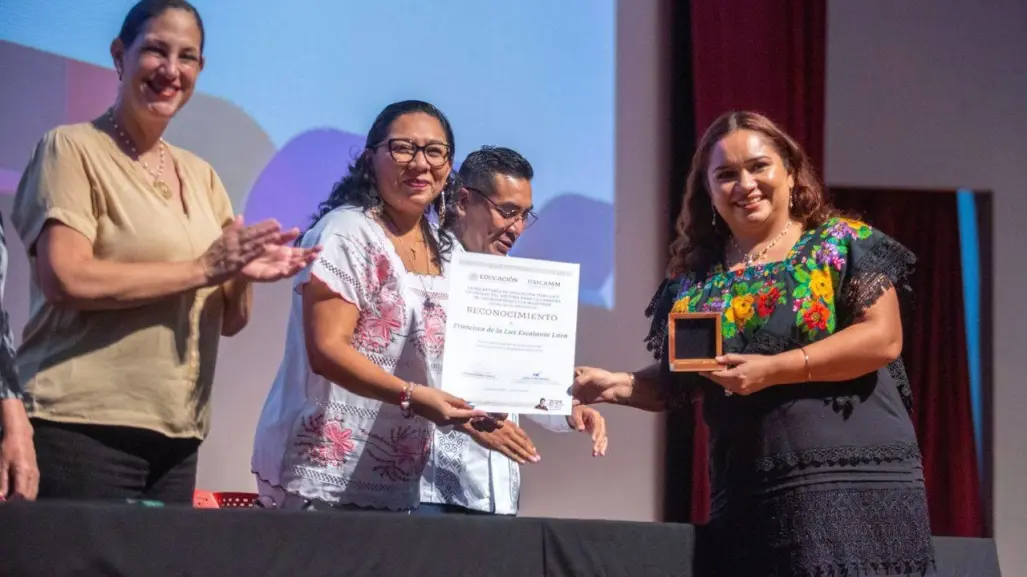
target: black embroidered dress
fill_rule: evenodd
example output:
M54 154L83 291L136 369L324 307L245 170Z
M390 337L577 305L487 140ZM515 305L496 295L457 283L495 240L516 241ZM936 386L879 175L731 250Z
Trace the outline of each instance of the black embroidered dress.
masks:
M721 575L737 576L932 575L934 562L920 454L908 410L912 397L901 360L857 380L835 383L782 384L748 396L725 395L723 387L695 373L669 373L665 356L667 314L672 311L721 312L725 352L772 355L820 340L847 326L892 286L901 287L916 258L899 243L859 221L834 218L816 229L805 231L783 261L752 266L733 273L718 265L707 274L693 273L664 282L646 313L654 319L647 342L664 369L663 392L670 409L686 405L697 389L703 391L705 420L710 430L711 519L709 527Z

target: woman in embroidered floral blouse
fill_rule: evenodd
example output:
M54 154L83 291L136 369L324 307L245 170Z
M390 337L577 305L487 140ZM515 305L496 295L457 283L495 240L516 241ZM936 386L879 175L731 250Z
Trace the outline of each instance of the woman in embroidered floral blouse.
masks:
M920 454L909 414L910 390L901 360L902 332L897 287L902 288L915 259L904 247L861 221L842 218L827 201L803 150L768 119L752 112L732 112L716 120L701 140L692 164L668 273L646 313L654 320L647 344L659 363L635 373L613 373L590 367L579 368L573 393L584 403L611 402L651 410L675 409L699 394L704 397L704 417L710 429L711 519L709 529L714 574L755 576L870 575L930 575L935 571ZM666 359L667 319L671 311L721 312L725 355L717 360L728 368L706 373L671 373Z
M310 268L296 278L284 357L258 423L252 462L264 505L287 509L354 508L410 510L419 504L419 483L430 448L434 425L447 425L481 416L464 402L438 389L445 336L447 289L444 272L455 243L444 210L446 194L453 194L452 160L454 136L447 119L436 107L422 101L403 101L386 107L371 126L364 150L320 210L311 229L302 236L302 246L323 246L323 252ZM429 225L427 214L436 214L441 226Z

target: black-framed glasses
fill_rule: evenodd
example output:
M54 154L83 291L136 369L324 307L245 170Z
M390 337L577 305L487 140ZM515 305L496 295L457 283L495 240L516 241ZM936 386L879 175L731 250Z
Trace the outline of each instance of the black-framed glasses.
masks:
M450 159L450 148L448 144L435 142L421 146L408 139L398 138L393 138L377 144L368 148L376 149L382 146L387 146L390 155L396 162L405 164L413 161L418 152L422 152L427 163L434 168L439 168L445 165Z
M525 210L508 206L502 206L498 204L487 194L479 189L465 185L464 188L475 193L485 199L500 216L510 224L514 224L518 220L524 221L524 229L532 226L538 219L537 213L529 209Z

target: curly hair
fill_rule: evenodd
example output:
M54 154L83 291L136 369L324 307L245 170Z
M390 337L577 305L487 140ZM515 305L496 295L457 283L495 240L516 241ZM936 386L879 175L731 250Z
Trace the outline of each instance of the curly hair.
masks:
M388 105L379 114L369 130L364 148L348 168L348 172L334 187L328 198L319 204L318 210L312 217L311 228L322 218L337 207L345 205L359 207L366 212L380 208L383 202L377 190L371 150L386 138L393 122L400 117L412 113L424 113L438 120L445 133L450 152L450 164L455 152L455 140L450 121L438 108L429 103L417 100L407 100ZM442 192L426 209L420 224L425 237L431 246L433 260L436 266L441 266L443 260L448 260L454 245L452 233L456 218L445 218L447 200L455 198L459 185L455 171L451 171ZM433 215L439 224L440 233L437 240L431 232L429 219Z
M747 111L733 111L724 114L715 120L702 137L695 152L687 178L684 202L676 223L676 237L670 248L670 259L667 271L669 277L679 276L687 271L705 271L724 258L724 248L730 234L726 225L717 226L713 224L715 210L708 185L707 169L712 150L717 143L731 133L738 130L748 130L761 133L772 143L780 156L787 171L794 176L795 186L792 192L790 214L792 219L801 223L804 229L815 228L840 213L830 202L824 187L817 176L809 158L796 141L763 114Z

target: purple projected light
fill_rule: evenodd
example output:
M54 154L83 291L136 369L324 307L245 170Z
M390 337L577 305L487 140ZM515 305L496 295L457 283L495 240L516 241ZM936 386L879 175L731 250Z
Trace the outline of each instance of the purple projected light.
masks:
M306 228L319 203L327 199L335 183L348 173L348 167L364 147L364 136L333 129L319 129L302 133L291 140L277 152L260 174L249 194L244 215L246 222L253 223L269 218L276 218L285 229L296 225L302 230Z
M13 195L20 179L20 174L11 170L0 168L0 194L9 194Z

